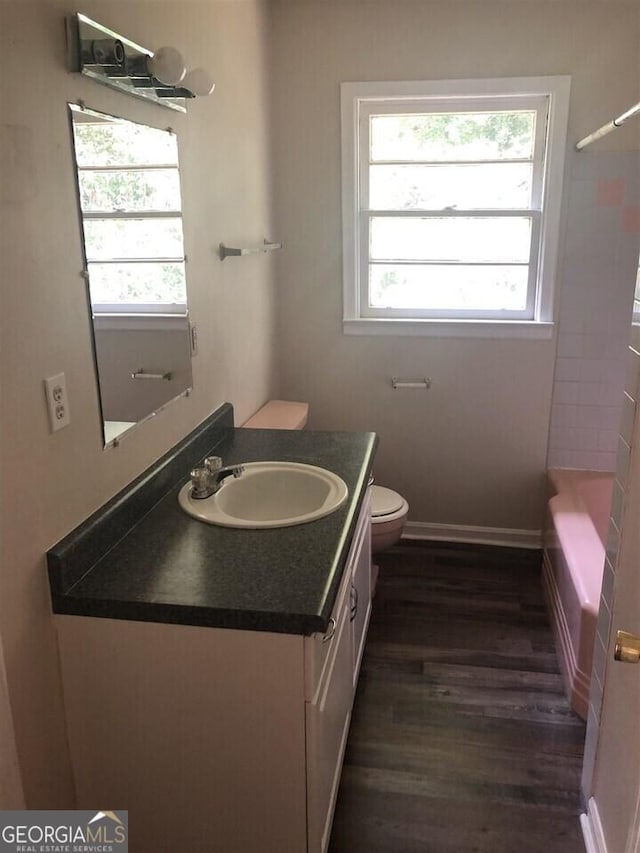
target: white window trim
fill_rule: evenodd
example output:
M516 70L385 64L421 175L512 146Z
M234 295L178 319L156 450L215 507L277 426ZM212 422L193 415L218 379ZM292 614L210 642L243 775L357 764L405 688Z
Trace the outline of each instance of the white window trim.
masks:
M344 303L343 330L345 334L420 335L448 336L549 338L552 334L556 272L558 261L570 86L571 77L565 76L427 81L370 82L341 83L342 148L343 297ZM543 215L538 264L538 286L534 316L532 320L420 319L364 317L360 309L360 290L358 278L358 258L361 252L359 218L359 130L361 107L370 107L372 102L390 100L423 101L430 98L447 98L464 100L476 96L508 99L517 95L549 97L549 109L546 156L547 164L545 183L543 190Z
M94 331L109 331L113 330L124 331L170 331L177 330L184 331L188 323L188 316L187 312L180 314L147 314L130 312L129 314L117 313L106 314L108 313L97 314L93 315Z

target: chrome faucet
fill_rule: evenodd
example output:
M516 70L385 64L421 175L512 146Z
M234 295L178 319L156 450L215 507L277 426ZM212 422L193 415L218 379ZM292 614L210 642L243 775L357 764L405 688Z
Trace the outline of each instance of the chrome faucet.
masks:
M244 471L244 466L240 465L223 467L221 457L217 456L206 457L202 467L195 468L190 472L191 484L191 497L198 500L207 498L219 491L225 479L230 476L237 478L241 476Z

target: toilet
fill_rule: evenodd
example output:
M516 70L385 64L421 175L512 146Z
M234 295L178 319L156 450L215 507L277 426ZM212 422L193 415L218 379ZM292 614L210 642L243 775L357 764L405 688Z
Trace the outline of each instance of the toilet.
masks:
M398 542L401 536L409 509L407 501L395 491L383 486L372 485L372 520L371 534L373 555L382 552ZM267 403L242 425L243 427L258 429L305 429L308 417L308 403L278 400L272 400Z
M394 490L373 484L372 489L371 507L372 519L371 539L372 545L372 553L376 554L386 550L398 542L402 533L409 509L407 501Z

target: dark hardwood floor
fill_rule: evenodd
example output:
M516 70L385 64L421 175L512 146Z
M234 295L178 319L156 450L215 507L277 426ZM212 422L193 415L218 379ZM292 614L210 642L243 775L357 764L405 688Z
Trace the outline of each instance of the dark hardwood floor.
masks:
M345 758L329 853L585 853L578 819L584 724L571 710L566 699L541 591L539 553L493 547L406 543L379 557L380 574Z

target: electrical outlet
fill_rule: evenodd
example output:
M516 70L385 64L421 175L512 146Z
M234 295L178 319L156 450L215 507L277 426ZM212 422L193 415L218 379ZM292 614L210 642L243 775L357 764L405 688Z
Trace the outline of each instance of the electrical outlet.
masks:
M51 431L53 432L63 428L70 424L70 413L66 385L66 380L63 372L57 375L44 380L45 391L50 421Z

